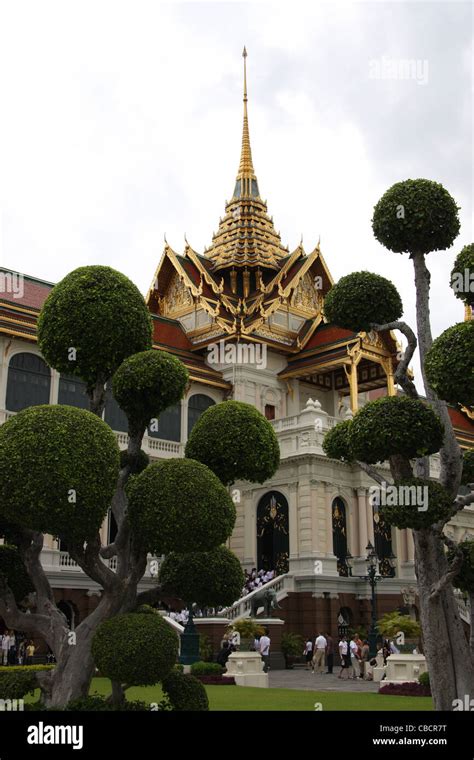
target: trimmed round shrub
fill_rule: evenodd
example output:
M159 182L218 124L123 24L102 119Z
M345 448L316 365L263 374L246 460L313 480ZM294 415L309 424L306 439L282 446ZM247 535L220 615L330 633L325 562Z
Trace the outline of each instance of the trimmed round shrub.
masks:
M124 411L133 427L146 426L152 418L157 418L167 408L179 402L183 395L189 378L188 371L179 359L164 351L148 350L130 356L123 362L115 374L113 380L113 394L119 405Z
M462 484L467 486L471 483L474 483L474 449L469 449L464 451L463 456Z
M4 672L0 673L0 699L21 699L27 694L35 691L39 686L35 671L30 670L24 671L15 670L14 672Z
M330 430L326 434L323 441L322 447L326 455L330 458L350 462L353 458L351 454L349 443L349 430L353 420L345 420L338 423Z
M171 459L153 463L138 475L132 478L127 487L130 523L135 536L148 550L160 555L175 551L182 553L197 551L209 551L225 541L232 532L236 516L235 507L230 495L214 473L204 465L191 459Z
M451 247L460 230L460 224L458 214L459 208L449 192L439 183L425 179L407 180L393 185L382 197L375 206L372 221L373 234L379 242L389 250L400 253L426 253L437 250L444 250Z
M193 675L185 675L174 671L162 683L163 690L168 697L174 711L209 711L209 704L207 694L205 689L201 682Z
M0 576L5 579L14 596L17 603L21 602L27 595L35 590L19 552L17 548L6 544L0 545Z
M399 294L392 282L385 278L367 271L352 273L343 277L330 289L325 298L324 307L324 313L329 322L356 332L362 331L370 332L372 323L382 324L398 320L403 312L403 305Z
M81 377L90 387L98 380L106 381L115 372L126 357L141 351L151 348L152 325L151 318L144 300L137 287L125 276L112 268L104 266L85 266L72 271L52 289L43 306L38 319L38 344L47 363L58 371Z
M140 450L136 456L129 454L126 449L125 449L120 452L120 468L123 468L129 465L131 474L138 474L144 470L150 464L150 459L148 455L144 450Z
M408 528L419 530L426 528L440 520L446 520L451 513L453 506L453 501L446 489L439 482L413 478L398 481L394 484L396 491L392 487L388 489L385 497L388 503L379 505L380 516L389 524L401 529Z
M220 546L208 552L193 552L185 554L170 553L164 560L160 568L159 580L166 588L171 590L181 599L188 603L197 603L199 607L217 607L221 605L230 605L240 598L245 579L239 560L227 547Z
M462 404L468 406L474 406L474 319L454 325L443 332L433 343L425 359L425 370L430 384L440 398L454 404Z
M220 479L224 485L229 485L239 479L261 483L270 478L278 469L280 458L278 441L272 425L259 411L249 404L237 401L226 401L210 407L203 413L193 428L186 445L185 453L186 457L194 459L207 465Z
M5 518L31 529L65 537L72 543L83 540L99 529L108 510L116 485L119 469L119 451L114 433L106 423L89 411L64 405L45 405L26 408L0 426L0 508Z
M418 679L419 684L420 684L424 686L430 687L430 679L428 671L426 671L420 675Z
M92 656L101 674L115 681L137 686L152 685L166 677L175 664L178 654L178 638L171 626L158 614L128 613L111 618L100 625L94 635L92 642Z
M463 561L459 572L453 580L453 585L462 591L468 594L474 594L474 539L468 539L459 543L458 547L461 551L463 555ZM448 559L450 563L454 560L454 552L450 549L448 552Z
M460 252L455 260L453 268L451 272L451 285L456 297L468 304L474 307L474 242L466 246Z
M209 675L222 675L225 669L220 664L212 662L206 662L196 662L191 665L191 674L196 676Z
M390 456L399 455L411 459L435 453L442 447L444 429L442 423L431 407L418 400L411 399L405 396L384 397L368 403L354 416L348 435L350 449L355 459L370 464L387 460Z

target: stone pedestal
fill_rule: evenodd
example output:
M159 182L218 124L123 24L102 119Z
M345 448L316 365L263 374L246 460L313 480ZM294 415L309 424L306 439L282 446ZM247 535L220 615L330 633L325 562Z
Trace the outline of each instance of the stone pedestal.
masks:
M244 686L268 688L268 674L263 672L264 663L259 653L255 652L234 652L229 657L227 661L227 670L222 677L234 677L236 685Z
M386 673L386 678L384 683L394 683L417 682L420 675L427 671L426 660L423 654L392 654L387 658Z

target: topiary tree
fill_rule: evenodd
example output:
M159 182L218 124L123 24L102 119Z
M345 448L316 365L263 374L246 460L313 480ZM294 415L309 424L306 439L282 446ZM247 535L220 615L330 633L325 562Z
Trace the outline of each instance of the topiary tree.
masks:
M470 646L471 656L474 660L474 538L464 540L457 545L457 547L452 544L447 556L451 565L457 568L457 572L454 576L453 583L457 587L469 597L470 607Z
M342 461L350 462L354 459L350 448L349 439L349 432L352 420L345 420L338 423L325 435L322 446L325 453L328 457Z
M209 704L206 689L198 678L192 675L185 675L176 671L172 671L163 682L163 689L169 700L174 711L209 711Z
M327 293L324 304L324 313L328 321L350 330L370 332L373 321L374 309L378 315L378 320L384 323L391 322L399 319L403 312L403 306L398 291L392 283L384 277L365 271L352 273L342 278Z
M355 459L371 464L387 460L394 456L403 456L409 459L439 452L443 441L443 426L433 409L419 400L401 396L384 397L368 403L354 416L348 432L349 447Z
M460 299L470 306L474 306L474 242L463 248L456 258L451 274L451 286L456 297Z
M183 600L189 605L196 603L200 608L230 605L240 598L242 589L244 585L244 575L240 562L230 550L223 546L220 546L208 552L195 552L184 554L170 553L163 562L160 568L159 580L164 588L169 587Z
M397 611L386 613L382 618L377 621L377 628L384 637L391 638L397 636L400 632L411 638L419 637L421 633L421 628L418 622L408 615L404 615Z
M91 412L65 406L37 407L22 411L0 428L0 532L15 546L34 589L34 606L25 614L14 594L19 576L12 563L0 567L0 613L7 626L44 639L56 658L56 668L37 674L44 706L58 708L87 698L94 667L91 649L94 633L103 622L160 600L163 591L157 581L143 592L137 588L147 569L149 547L182 552L212 551L227 540L235 520L235 507L222 483L203 463L187 460L149 464L141 446L148 421L180 401L189 375L175 357L151 349L151 321L145 302L134 285L120 273L106 267L84 267L70 274L52 290L39 317L39 345L46 359L56 370L81 377L87 384ZM102 593L96 608L75 627L73 647L65 617L56 605L53 590L40 562L45 531L66 540L70 556ZM128 449L119 456L114 434L102 420L106 384L110 382L129 419ZM275 460L271 426L257 413L252 422L252 451L257 473L263 473L270 451ZM243 473L239 441L236 456L221 451L225 471L231 480ZM110 507L118 529L113 543L103 545L99 528ZM236 441L243 437L242 421L237 418ZM227 426L228 446L232 448L232 432ZM120 692L121 682L113 682L116 695ZM116 570L110 569L109 560L114 558ZM114 653L119 660L122 641ZM129 504L128 489L134 502Z
M38 345L46 361L58 371L77 376L86 381L89 391L93 393L96 413L103 402L103 389L105 382L118 368L126 357L151 347L152 324L150 315L143 298L135 285L120 272L105 266L86 266L74 270L52 289L43 306L38 319Z
M397 490L393 494L397 497L378 507L382 517L388 524L393 525L401 529L411 529L418 530L429 528L432 524L449 519L452 513L452 499L447 491L440 483L419 478L410 478L396 481Z
M131 423L144 431L149 422L153 418L158 418L162 411L176 403L183 395L189 379L188 372L182 363L175 357L163 351L148 350L131 356L126 359L115 374L113 380L113 394L119 405L123 409Z
M24 409L0 427L0 501L4 517L27 528L65 537L73 544L83 541L99 530L114 494L119 468L119 451L115 436L107 424L89 411L64 405L42 405Z
M179 552L194 552L197 548L207 551L225 541L233 529L236 515L234 504L227 491L217 477L205 465L190 459L173 459L154 463L130 481L128 491L130 524L136 538L146 550L159 555L175 550Z
M461 404L469 407L474 405L474 320L454 325L443 332L433 343L425 358L425 369L428 380L431 386L440 398L453 404Z
M227 401L209 407L202 415L193 428L186 445L185 453L186 457L194 459L207 465L220 479L226 486L239 479L262 483L273 475L277 470L280 458L278 441L272 425L257 409L249 404L237 401Z
M169 624L157 613L152 611L125 614L116 616L102 623L96 631L92 640L92 656L101 674L120 684L120 688L113 692L113 702L122 702L123 692L131 686L141 686L152 685L164 679L174 667L178 654L178 637Z
M458 208L453 198L440 184L424 179L398 182L387 191L375 206L372 225L375 238L390 251L408 254L413 262L416 297L417 335L404 322L395 320L383 323L384 312L368 299L362 311L370 329L379 332L398 330L407 338L408 345L397 366L394 379L403 389L406 397L386 399L368 404L356 414L347 430L350 452L367 473L384 488L391 486L391 496L396 495L395 503L382 505L381 513L394 524L414 526L415 568L418 584L420 617L435 709L452 711L454 700L474 691L474 666L466 642L453 589L453 578L459 569L445 554L445 545L455 544L443 531L444 525L460 510L474 502L474 491L459 495L462 468L460 451L445 401L440 399L430 380L427 357L433 344L429 314L430 274L425 262L428 252L450 248L459 231ZM400 496L405 483L415 485L419 478L428 490L428 504L418 504L409 515ZM420 401L417 388L407 369L415 349L419 348L426 403ZM428 454L440 450L440 476L438 485L430 482ZM443 356L444 383L459 384L460 370ZM387 483L383 473L372 465L385 459L389 461L392 483ZM349 306L344 313L344 303L340 301L340 323L345 318L354 330L354 310ZM457 352L455 360L465 367L470 358ZM439 651L444 651L448 656L440 658ZM461 331L470 335L470 327Z

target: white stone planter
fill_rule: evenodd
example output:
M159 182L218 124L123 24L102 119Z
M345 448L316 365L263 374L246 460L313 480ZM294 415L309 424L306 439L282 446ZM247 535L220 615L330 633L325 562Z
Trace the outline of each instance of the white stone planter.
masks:
M386 677L383 683L394 683L417 682L420 675L427 671L426 660L423 654L392 654L387 658L386 673Z
M226 664L227 670L222 677L234 677L236 685L245 686L268 688L268 674L263 672L264 663L259 653L253 652L233 652L229 657Z

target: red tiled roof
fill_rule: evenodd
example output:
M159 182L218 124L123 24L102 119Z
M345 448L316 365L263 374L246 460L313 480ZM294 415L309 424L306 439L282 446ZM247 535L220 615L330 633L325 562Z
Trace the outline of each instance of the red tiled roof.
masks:
M42 306L53 286L52 283L39 281L23 275L23 293L21 298L17 297L12 293L4 291L0 294L0 300L5 301L26 309L31 309L40 310ZM1 269L0 271L8 273L10 270Z
M448 410L450 418L452 423L455 428L463 430L474 436L474 421L469 419L468 416L463 413L459 410L448 406Z

